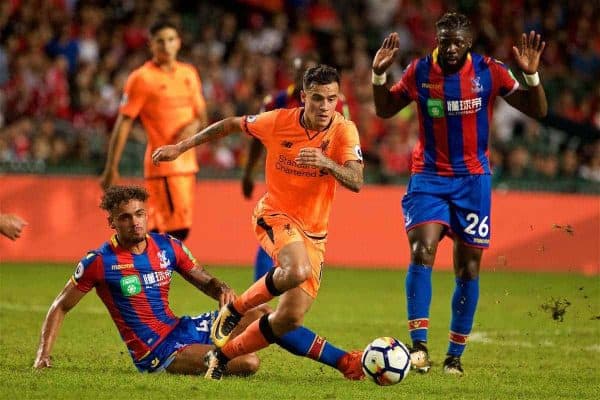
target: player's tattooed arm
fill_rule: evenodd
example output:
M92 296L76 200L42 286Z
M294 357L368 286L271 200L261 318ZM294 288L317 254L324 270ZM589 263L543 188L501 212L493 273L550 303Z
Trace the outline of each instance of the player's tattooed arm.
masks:
M348 161L342 166L332 161L331 160L332 165L328 169L337 181L345 187L354 192L359 192L363 183L363 164L358 161Z
M227 284L212 276L210 273L200 266L196 266L189 271L188 273L183 275L186 279L200 290L210 297L218 301L220 306L222 306L234 300L236 296L234 292Z
M338 164L324 154L320 148L313 147L301 148L294 162L300 165L311 166L325 169L341 184L345 187L355 192L359 192L363 182L363 164L359 161L347 161L343 166Z
M196 118L179 130L175 137L173 142L176 143L184 140L192 136L202 128L206 126L204 122L200 118Z
M174 160L186 151L203 143L219 139L232 133L241 131L241 117L228 117L205 128L196 134L173 145L162 146L153 151L152 157L153 163L157 164L162 161L170 161Z
M182 152L183 152L191 148L206 142L212 141L222 137L231 132L226 131L226 126L228 122L227 119L216 122L209 126L193 136L178 143L178 145Z

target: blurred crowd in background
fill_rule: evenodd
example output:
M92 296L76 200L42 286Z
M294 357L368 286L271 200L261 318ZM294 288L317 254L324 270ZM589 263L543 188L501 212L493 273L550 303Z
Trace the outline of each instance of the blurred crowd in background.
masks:
M536 29L547 43L539 73L548 96L551 114L541 122L529 119L500 100L496 104L490 154L496 184L510 189L515 182L530 182L531 188L567 191L586 191L600 183L600 8L597 0L578 2L531 0L450 1L434 0L248 0L244 1L92 0L9 0L0 2L0 170L18 172L64 172L101 173L126 76L149 58L147 27L160 16L168 15L180 28L183 44L179 59L195 65L201 77L211 122L228 116L258 113L265 96L288 86L293 80L293 60L297 57L318 55L320 61L337 67L342 75L342 90L348 103L351 117L360 132L369 181L383 183L401 182L409 174L411 150L419 134L414 105L390 120L375 117L371 83L371 60L386 34L399 32L401 54L392 74L396 81L411 59L430 53L435 44L435 21L448 9L467 13L475 27L474 51L492 56L514 67L510 48L519 40L521 33ZM247 138L235 134L217 143L197 147L199 160L205 174L234 177L245 162ZM129 140L121 170L133 174L140 174L146 135L138 126Z

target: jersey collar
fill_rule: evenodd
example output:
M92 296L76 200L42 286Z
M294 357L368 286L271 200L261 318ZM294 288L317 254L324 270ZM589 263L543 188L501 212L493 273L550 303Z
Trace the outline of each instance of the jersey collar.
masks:
M153 68L154 68L165 73L174 73L179 69L180 63L177 61L174 62L171 72L163 69L156 63L151 59L152 60L148 60L147 63L148 64Z
M109 242L115 253L120 252L132 253L130 251L122 246L121 245L117 238L117 234L115 232L111 237L109 241ZM149 234L146 234L146 249L143 251L145 252L147 251L149 244L149 238L150 238Z
M320 131L311 130L306 127L304 123L304 109L302 106L300 109L299 117L298 121L301 127L304 129L307 136L309 140L311 140L318 136L320 133L325 132L330 128L333 123L334 118L336 117L335 113L333 114L331 119L327 127L324 129Z

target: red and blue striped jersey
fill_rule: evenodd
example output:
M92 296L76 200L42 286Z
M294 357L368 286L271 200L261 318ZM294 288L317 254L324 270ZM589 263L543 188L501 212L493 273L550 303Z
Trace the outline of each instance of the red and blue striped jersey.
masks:
M89 252L80 262L71 280L79 290L86 293L95 287L98 295L107 308L134 360L140 360L157 346L176 326L179 320L169 307L169 290L173 271L184 274L198 264L190 251L178 240L163 234L151 233L146 236L147 240L147 248L143 254L133 254L119 245L115 235L96 250Z
M446 176L459 176L491 173L488 156L488 146L490 125L492 120L493 105L497 95L506 96L518 89L519 85L506 66L497 60L474 53L468 53L465 64L457 73L445 75L437 61L437 48L431 55L415 60L407 67L400 81L391 88L391 94L415 101L417 105L420 129L419 138L412 155L412 172Z

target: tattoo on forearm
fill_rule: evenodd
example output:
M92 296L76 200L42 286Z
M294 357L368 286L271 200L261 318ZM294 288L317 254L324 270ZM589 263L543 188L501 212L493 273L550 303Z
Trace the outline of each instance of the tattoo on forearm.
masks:
M181 147L182 145L184 152L191 148L206 142L214 140L225 135L225 128L224 121L220 121L204 129L200 132L185 140L181 142Z
M362 169L358 167L349 165L341 166L334 162L332 162L332 167L328 168L330 172L337 181L345 187L349 189L354 191L358 191L362 185L363 182Z
M203 130L201 133L196 135L192 138L194 146L213 140L222 136L225 132L224 125L222 121L212 125Z

